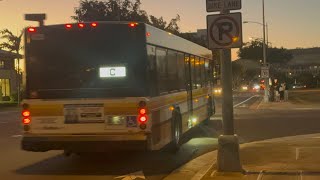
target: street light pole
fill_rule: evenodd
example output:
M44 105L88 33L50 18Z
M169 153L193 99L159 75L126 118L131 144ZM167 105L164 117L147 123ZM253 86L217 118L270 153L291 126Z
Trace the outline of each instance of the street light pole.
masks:
M262 9L263 15L263 60L264 66L267 66L267 51L266 47L267 49L266 40L266 31L265 14L265 5L264 0L262 0L262 7L263 11ZM264 102L269 102L269 91L268 93L269 87L269 78L265 78L265 85L264 98Z

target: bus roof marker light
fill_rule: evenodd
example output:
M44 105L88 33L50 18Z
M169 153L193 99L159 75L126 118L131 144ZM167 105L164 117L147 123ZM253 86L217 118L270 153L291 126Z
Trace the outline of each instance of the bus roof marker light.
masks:
M138 23L132 22L133 23L129 23L129 27L134 28L138 25Z
M92 22L91 25L91 27L97 27L99 25L95 22Z
M72 28L72 24L66 24L65 27L67 29L71 29Z
M30 33L32 33L36 32L36 28L32 27L30 27L26 30Z
M147 37L150 37L151 35L150 31L149 33L148 31L146 34Z
M85 24L83 23L79 23L78 26L80 28L84 28L85 26Z

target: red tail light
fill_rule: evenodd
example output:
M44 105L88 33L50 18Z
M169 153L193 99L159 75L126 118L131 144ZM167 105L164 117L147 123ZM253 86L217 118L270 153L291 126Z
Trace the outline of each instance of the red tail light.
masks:
M23 118L23 124L26 125L30 124L31 122L31 121L30 117L27 117Z
M140 116L141 115L145 115L146 113L146 109L145 108L141 108L139 111Z
M31 123L31 117L30 119L31 114L29 110L28 109L24 109L22 112L23 120L22 118L22 123L25 125L27 125Z
M146 102L144 101L140 101L139 104L138 115L139 113L138 120L141 124L145 124L148 120L146 105Z
M26 30L30 33L36 32L36 28L32 27L30 27Z
M146 123L148 119L146 115L140 115L138 120L139 120L140 123Z
M22 116L25 117L29 117L30 116L30 112L31 111L26 110L22 111Z

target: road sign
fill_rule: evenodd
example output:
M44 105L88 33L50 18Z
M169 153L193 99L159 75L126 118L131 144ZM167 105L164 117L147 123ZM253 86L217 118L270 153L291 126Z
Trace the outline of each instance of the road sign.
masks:
M261 67L261 78L269 78L269 68L267 67Z
M239 48L243 45L242 38L242 18L241 13L233 13L229 14L209 15L207 17L207 26L209 45L209 49L213 50L214 49L235 48Z
M25 20L34 21L40 21L41 19L41 21L46 19L46 14L25 14Z
M207 12L218 12L224 10L238 10L242 8L241 0L206 0L206 6Z

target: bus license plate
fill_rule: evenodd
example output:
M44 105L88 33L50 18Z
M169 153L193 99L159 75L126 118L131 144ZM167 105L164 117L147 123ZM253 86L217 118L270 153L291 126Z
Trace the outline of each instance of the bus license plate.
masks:
M75 104L73 105L65 105L64 107L65 123L69 124L76 123L104 123L104 109L103 104Z

